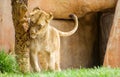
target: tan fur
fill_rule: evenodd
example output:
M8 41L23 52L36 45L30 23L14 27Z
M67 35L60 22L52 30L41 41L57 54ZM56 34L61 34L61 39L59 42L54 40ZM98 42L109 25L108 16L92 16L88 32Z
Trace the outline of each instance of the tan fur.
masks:
M58 70L58 71L62 70L60 68L60 36L69 36L76 32L76 31L78 27L78 21L77 16L73 15L70 16L75 20L75 26L73 30L69 32L64 32L60 31L53 27L49 25L51 20L53 19L53 17L51 13L49 13L49 14L39 9L34 9L32 13L30 15L31 22L30 27L30 35L31 41L30 46L31 58L33 61L33 65L34 65L33 67L35 71L39 72L42 69L40 67L45 70L55 70L53 71ZM39 59L38 61L38 57L38 52L39 54L40 60ZM42 66L39 67L39 61L40 61L40 65Z

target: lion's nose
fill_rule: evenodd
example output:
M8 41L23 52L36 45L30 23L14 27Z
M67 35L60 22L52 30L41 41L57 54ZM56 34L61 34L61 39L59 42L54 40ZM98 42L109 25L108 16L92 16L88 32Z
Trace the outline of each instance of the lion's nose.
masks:
M35 30L31 30L30 32L31 34L35 34L37 32Z

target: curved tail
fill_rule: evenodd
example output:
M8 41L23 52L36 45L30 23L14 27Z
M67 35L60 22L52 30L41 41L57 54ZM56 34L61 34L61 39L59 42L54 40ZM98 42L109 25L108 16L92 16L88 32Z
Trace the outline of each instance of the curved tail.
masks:
M57 30L59 31L59 35L62 36L69 36L73 34L77 31L78 27L78 19L76 15L72 14L68 16L73 19L75 22L75 27L73 28L74 29L68 32L64 32Z

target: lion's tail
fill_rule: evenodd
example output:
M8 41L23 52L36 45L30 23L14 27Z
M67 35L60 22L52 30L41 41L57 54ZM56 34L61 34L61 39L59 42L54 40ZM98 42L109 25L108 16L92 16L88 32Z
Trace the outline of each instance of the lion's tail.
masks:
M61 37L62 36L69 36L73 34L77 31L78 25L78 19L76 15L75 14L72 14L68 16L73 19L75 22L75 27L73 28L74 29L68 32L63 32L58 30Z

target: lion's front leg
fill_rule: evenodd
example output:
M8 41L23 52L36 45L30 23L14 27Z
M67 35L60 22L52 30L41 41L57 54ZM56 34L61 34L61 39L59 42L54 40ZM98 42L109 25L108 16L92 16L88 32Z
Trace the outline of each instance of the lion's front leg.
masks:
M31 58L33 62L33 65L32 66L35 72L40 72L41 70L41 68L39 66L38 57L38 53L36 52L31 52Z
M53 71L55 71L55 52L50 52L50 56L49 63L49 69Z

